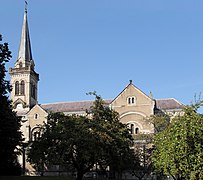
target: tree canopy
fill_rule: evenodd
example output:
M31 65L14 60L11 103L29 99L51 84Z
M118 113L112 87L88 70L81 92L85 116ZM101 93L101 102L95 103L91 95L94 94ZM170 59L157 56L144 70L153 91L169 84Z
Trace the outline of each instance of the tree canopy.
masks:
M6 72L5 63L6 63L10 60L11 56L11 52L8 47L8 43L1 43L2 39L2 37L0 34L0 175L19 175L20 173L20 166L17 160L17 156L18 152L17 150L17 146L21 145L21 140L22 140L21 136L20 127L20 120L12 110L11 102L8 98L8 94L11 90L11 85L10 87L9 81L5 80L7 70Z
M157 172L172 176L175 179L179 179L183 178L187 179L196 180L203 179L203 115L198 113L197 112L197 106L191 106L185 108L183 116L178 116L174 118L169 126L165 130L160 133L156 134L154 139L155 149L153 153L152 159Z
M101 97L96 95L93 107L87 112L87 116L66 115L59 113L50 114L48 118L47 124L44 125L42 135L39 139L32 144L29 154L29 159L39 170L43 169L44 165L56 164L65 166L67 168L77 172L77 179L82 179L84 174L89 171L97 164L100 170L105 171L108 166L116 170L120 171L126 168L130 164L130 160L133 160L134 153L131 151L130 147L133 143L132 138L128 131L127 127L118 121L118 113L107 107Z

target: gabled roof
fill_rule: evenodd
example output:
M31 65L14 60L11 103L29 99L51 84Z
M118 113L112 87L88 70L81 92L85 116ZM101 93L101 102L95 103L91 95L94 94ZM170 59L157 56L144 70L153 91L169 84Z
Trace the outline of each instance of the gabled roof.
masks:
M49 112L79 112L89 110L92 105L93 107L93 102L95 101L91 100L90 101L86 101L70 102L64 102L49 104L41 104L41 107L44 109ZM105 101L106 105L109 105L110 104L111 100L104 100L104 103Z
M132 86L145 96L147 98L151 100L154 100L152 98L147 95L137 87L132 83L132 80L130 80L130 83L117 95L119 96L115 96L117 97L112 100L113 103L116 99L120 98L118 97L122 95L120 94L124 94L122 93L127 89L128 89L129 86Z
M85 111L90 109L91 106L93 106L93 100L88 100L90 101L86 101L68 102L63 102L48 104L41 104L40 106L45 110L49 112L85 112ZM156 102L156 108L160 109L161 110L166 110L179 109L183 109L184 107L184 105L177 101L177 100L173 98L169 98L167 99L163 99L155 100ZM107 106L111 104L112 100L104 100Z
M63 102L47 104L41 104L40 106L45 110L49 112L64 112L69 113L84 112L87 110L88 110L93 106L94 100L88 100L90 101L85 101L67 102ZM162 110L168 110L179 109L183 109L184 107L185 106L176 100L177 99L172 98L155 100L148 96L138 88L132 84L132 81L130 81L130 82L126 87L115 99L111 100L104 100L104 101L107 107L108 106L114 101L130 86L132 86L142 93L143 95L151 100L155 101L155 108Z
M38 104L37 104L27 113L28 115L32 113L34 109L39 109L45 113L45 114L49 113L44 109Z
M183 109L184 107L184 105L175 99L173 98L169 98L167 99L161 99L155 100L156 102L156 108L163 110L167 110L178 109Z

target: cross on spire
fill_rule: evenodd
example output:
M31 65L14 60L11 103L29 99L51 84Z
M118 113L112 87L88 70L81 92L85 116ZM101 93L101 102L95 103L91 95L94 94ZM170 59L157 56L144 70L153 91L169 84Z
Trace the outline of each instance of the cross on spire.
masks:
M27 10L28 2L25 0L25 11L27 14Z

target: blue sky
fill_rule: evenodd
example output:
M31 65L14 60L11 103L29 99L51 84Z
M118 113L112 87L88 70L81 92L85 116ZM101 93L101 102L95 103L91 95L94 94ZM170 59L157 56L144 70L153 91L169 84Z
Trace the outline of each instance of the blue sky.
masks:
M195 94L199 95L203 90L203 0L161 0L28 0L28 18L33 55L36 66L36 71L40 74L39 91L38 98L40 103L48 103L66 101L75 101L93 99L85 94L91 91L95 91L105 99L113 99L124 89L132 78L133 84L147 94L151 91L155 99L168 98L175 98L184 104L188 104L193 100ZM0 0L1 9L0 14L1 19L0 32L4 38L3 40L9 43L13 56L11 62L7 64L7 67L13 67L17 57L22 25L24 9L24 0Z

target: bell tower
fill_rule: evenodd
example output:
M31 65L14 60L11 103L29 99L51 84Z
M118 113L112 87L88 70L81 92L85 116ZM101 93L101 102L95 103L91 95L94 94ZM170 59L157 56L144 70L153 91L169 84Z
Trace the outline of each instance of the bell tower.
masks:
M28 110L38 103L37 98L38 84L39 78L39 74L35 72L35 66L34 61L32 57L31 46L29 32L27 17L27 3L25 7L24 17L21 36L20 43L17 60L16 61L15 66L14 68L10 68L9 72L11 79L12 90L11 94L11 98L13 105L14 109L18 111L27 109Z

